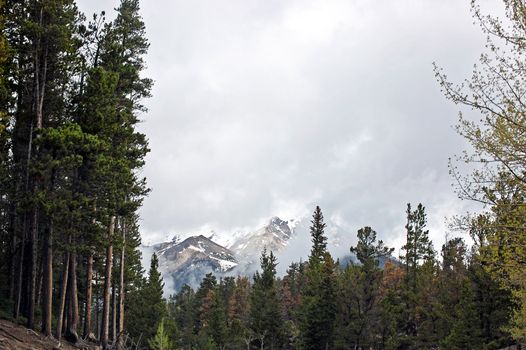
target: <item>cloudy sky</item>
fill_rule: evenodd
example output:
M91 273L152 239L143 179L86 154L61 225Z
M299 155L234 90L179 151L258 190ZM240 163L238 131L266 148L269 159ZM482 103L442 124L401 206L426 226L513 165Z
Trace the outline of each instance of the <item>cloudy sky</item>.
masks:
M142 12L151 44L146 75L156 80L152 98L146 102L149 109L140 128L148 135L151 149L144 172L152 191L141 209L143 242L149 243L161 241L176 234L214 230L224 232L257 227L274 215L285 219L309 216L316 204L320 205L326 217L348 232L350 242L354 242L356 229L365 225L371 225L388 244L399 247L403 239L405 203L423 203L427 208L431 233L437 247L443 243L446 231L445 217L464 211L467 204L455 198L447 166L448 158L461 152L466 145L453 129L459 108L445 100L434 77L432 62L436 62L446 70L450 79L456 82L468 77L484 46L484 36L473 22L467 0L319 0L148 0L142 2ZM80 8L87 13L104 9L109 15L119 2L111 0L78 0ZM497 11L499 2L487 0L483 4L492 11Z

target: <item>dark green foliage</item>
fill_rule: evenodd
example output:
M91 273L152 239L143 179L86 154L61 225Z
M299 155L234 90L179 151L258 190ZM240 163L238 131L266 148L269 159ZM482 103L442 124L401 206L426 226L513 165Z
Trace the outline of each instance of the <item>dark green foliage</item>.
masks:
M309 257L309 263L292 263L283 279L276 277L276 258L273 253L261 252L261 270L256 273L251 284L247 278L225 278L218 281L213 274L206 275L196 292L186 285L177 295L170 298L165 326L172 321L173 335L167 334L176 346L183 349L368 349L383 350L425 349L475 349L496 350L512 344L510 337L503 329L509 320L513 305L510 293L499 286L485 269L480 258L481 249L476 244L470 256L462 239L456 238L449 240L442 248L442 263L436 260L425 229L425 213L420 205L415 212L409 210L408 233L412 253L401 263L389 257L393 250L377 239L376 232L368 226L358 230L358 243L350 249L358 258L359 262L340 269L327 251L321 210L317 209L314 216L318 218L312 230L314 251L323 252L319 258ZM408 276L406 261L413 261L416 273ZM408 332L408 322L414 322L414 332ZM381 269L377 261L381 258L387 261ZM416 275L415 281L407 281Z
M148 47L137 1L123 1L117 11L117 19L111 24L105 22L104 16L96 16L88 24L73 0L0 1L0 277L0 304L11 307L10 312L18 319L26 318L29 328L42 323L42 329L49 337L53 327L57 336L61 336L58 313L65 314L67 333L72 336L84 328L87 334L101 334L99 327L103 277L106 263L102 252L113 247L112 276L106 285L116 304L111 306L118 314L114 322L127 321L118 304L122 300L134 324L133 315L141 312L131 307L140 305L148 284L142 276L139 247L140 243L136 213L147 190L144 179L137 177L137 170L144 165L144 157L148 151L146 136L136 131L137 114L146 111L141 104L142 99L149 96L152 81L142 76L144 65L143 58ZM92 305L79 319L80 310L87 303ZM68 284L63 286L64 275L70 266Z
M327 239L324 233L324 229L326 225L323 221L323 215L320 208L317 206L313 214L311 230L311 235L313 244L306 273L306 283L301 292L301 304L299 310L299 327L301 336L299 340L301 348L306 349L327 349L332 348L334 327L334 322L336 314L335 265L333 259L326 249Z
M166 303L163 297L163 290L164 284L158 268L158 257L153 253L151 260L148 279L144 281L144 285L139 287L135 292L130 295L130 300L128 301L126 329L133 339L139 339L140 336L147 341L154 337L158 329L160 322L167 313Z
M419 335L417 330L423 321L418 315L428 316L423 313L419 312L419 301L425 301L426 296L422 294L423 290L418 286L428 286L432 281L432 270L435 258L432 243L429 239L429 231L425 229L427 222L425 210L422 204L418 205L416 210L411 210L411 205L407 203L406 217L407 215L406 232L406 243L402 248L406 252L400 258L404 264L405 274L403 296L405 307L404 313L405 323L402 327L407 336L414 341Z
M347 344L354 348L366 348L370 347L377 348L381 342L380 334L382 334L380 292L383 274L382 270L378 266L380 258L389 257L393 249L384 246L382 241L377 241L376 232L368 226L358 230L358 242L356 246L350 248L351 253L355 253L361 265L350 264L339 277L338 302L340 309L337 325L337 345L343 347Z
M276 269L277 263L276 258L272 252L269 254L264 250L260 258L261 266L261 272L258 271L254 276L254 283L250 299L250 326L260 347L266 346L277 347L281 345L283 341L283 322L277 293L276 280Z
M318 263L318 261L322 261L326 252L327 244L327 239L324 234L324 230L326 226L323 220L323 215L319 206L316 206L311 223L310 231L311 235L312 245L311 252L309 258L309 264L313 265Z
M374 267L378 267L380 258L390 257L395 248L391 248L385 247L382 240L377 241L376 236L376 232L367 226L366 227L359 229L357 234L358 240L356 247L351 247L350 249L351 253L354 253L362 265L364 269L373 269Z

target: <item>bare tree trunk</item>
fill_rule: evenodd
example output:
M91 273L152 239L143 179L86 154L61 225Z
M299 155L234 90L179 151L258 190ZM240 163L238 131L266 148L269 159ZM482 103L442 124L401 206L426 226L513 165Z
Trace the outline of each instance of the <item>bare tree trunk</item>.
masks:
M75 343L78 341L78 335L77 331L79 316L78 305L77 282L76 266L77 264L77 255L74 249L70 254L69 267L68 300L68 314L67 327L65 336L68 341Z
M112 284L112 313L111 332L111 336L112 344L115 344L117 337L117 297L116 290L117 290L115 281L113 281ZM114 256L113 263L114 266L116 266L116 256Z
M52 336L52 305L53 283L53 256L52 239L53 223L51 219L47 230L44 250L46 259L46 262L44 270L43 292L42 313L42 332L47 336Z
M106 259L105 278L104 283L103 306L101 332L100 339L103 349L107 349L108 347L109 316L110 298L110 288L111 282L112 264L113 246L112 239L113 235L115 226L115 216L112 216L110 222L108 235L109 243L106 253Z
M10 274L9 296L9 300L15 300L16 281L16 277L17 256L16 252L18 248L17 247L17 235L19 231L18 226L19 219L17 214L15 205L12 202L10 206L11 226L12 232L11 251ZM19 193L20 189L19 182L17 182L15 193Z
M118 330L117 349L122 350L124 347L123 341L124 323L124 310L125 288L124 280L125 264L125 254L126 238L127 230L126 221L123 217L122 226L122 238L123 244L121 252L120 263L120 271L119 288L120 286L119 295L119 319Z
M66 292L68 288L69 267L70 253L66 251L64 261L64 267L62 279L61 291L59 304L59 308L57 324L57 334L56 336L59 341L62 336L62 329L63 325L64 315L66 300Z
M31 265L30 263L29 290L29 298L28 313L27 328L34 329L34 319L36 299L36 291L37 285L36 280L37 276L38 238L38 209L35 203L32 213L31 220L30 241L30 245L31 249L30 253L30 257Z
M99 282L99 275L98 270L95 275L95 284L97 288L96 290L95 303L95 315L96 321L95 319L96 325L96 334L100 336L100 322L99 303L100 299Z
M45 243L46 245L45 237L43 237L42 240L42 246L40 262L38 265L38 271L36 275L37 276L36 293L35 304L37 310L42 304L42 294L43 282L44 266L46 262L46 252Z
M22 297L22 293L23 271L24 263L25 247L26 243L25 236L26 229L25 227L26 221L26 217L24 214L24 224L22 230L22 239L20 245L20 249L18 263L18 275L16 291L16 299L14 311L14 316L15 320L19 318Z
M92 250L88 257L87 265L86 284L86 291L85 308L84 323L83 338L89 338L91 331L91 319L92 299L93 289L92 285L93 273L93 256L94 254Z
M30 257L31 263L29 282L29 306L27 328L34 328L34 317L36 305L36 291L37 283L36 283L38 252L38 205L34 202L32 212L32 220L30 238L31 253ZM44 61L43 68L41 67L40 60L42 37L40 36L35 44L34 59L35 70L33 102L36 114L36 130L41 129L43 124L43 108L47 69L47 44L43 57ZM39 22L41 28L43 25L43 7L40 7ZM36 180L32 183L33 191L37 188Z

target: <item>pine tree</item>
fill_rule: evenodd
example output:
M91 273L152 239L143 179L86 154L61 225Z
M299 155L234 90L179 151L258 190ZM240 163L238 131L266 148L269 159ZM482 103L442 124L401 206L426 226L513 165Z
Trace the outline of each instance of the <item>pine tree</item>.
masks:
M146 316L145 325L151 326L150 332L146 331L142 332L147 340L154 330L156 329L160 319L165 315L166 311L165 302L163 298L163 291L164 285L162 277L158 269L158 259L155 253L152 256L148 280L144 291L146 298L145 302L149 310Z
M379 259L389 257L394 249L385 247L382 241L377 241L376 232L369 227L365 227L358 230L358 242L356 246L350 248L350 252L355 254L361 265L350 264L340 278L342 285L340 294L340 308L347 311L346 319L338 324L339 344L350 344L357 348L377 347L376 341L381 333L380 318L381 311L380 304L380 290L383 274L379 267Z
M335 294L335 278L334 274L335 268L334 261L326 249L327 243L327 239L324 234L324 229L326 225L323 221L323 215L318 205L313 214L311 230L311 235L313 244L310 255L306 275L307 282L302 292L300 310L301 347L304 349L330 349L333 341L334 321L336 311Z
M140 338L148 340L153 338L157 330L160 320L166 316L167 312L166 302L163 297L163 289L164 285L161 274L158 269L158 258L154 252L151 259L148 279L142 282L134 291L129 293L126 305L126 314L128 315L125 321L125 327L131 338L136 341Z
M254 276L254 283L250 299L250 326L258 341L260 349L264 349L265 344L268 344L271 348L280 346L282 342L282 329L283 325L276 285L275 286L277 259L271 251L268 255L265 249L260 257L261 274L258 270Z
M326 226L323 220L323 215L319 206L316 206L311 223L310 231L311 235L312 245L311 252L309 258L309 264L313 265L317 264L322 261L325 255L327 246L327 239L324 234L324 230Z
M5 1L0 2L0 164L0 219L1 262L9 271L6 291L0 288L0 306L12 305L14 318L25 317L28 326L34 328L39 322L37 308L41 307L42 331L49 336L56 318L56 335L74 342L78 339L79 319L79 296L84 302L84 336L90 336L92 311L99 320L99 311L92 308L92 279L102 273L101 257L95 253L115 249L116 259L109 258L105 265L106 291L103 295L104 305L102 333L107 334L109 307L108 294L114 295L114 326L119 321L119 334L123 331L125 294L134 292L141 283L137 266L138 231L134 228L129 240L126 226L135 226L136 212L146 191L144 179L138 178L136 170L144 164L144 157L148 150L145 136L136 131L137 113L145 111L140 100L148 96L151 81L141 76L144 65L142 58L148 47L137 1L124 1L114 23L105 25L103 16L86 25L73 0ZM113 259L118 264L119 274L112 273ZM130 256L130 268L124 256ZM58 297L54 306L54 290ZM116 233L108 239L109 231ZM120 224L113 226L113 219ZM134 40L120 40L126 37Z
M234 344L245 343L248 347L253 337L252 331L251 331L249 326L250 314L250 300L251 286L247 277L238 277L235 284L235 288L228 302L228 318L231 326L229 327L230 333L229 337Z
M407 208L406 213L407 217L406 230L406 244L401 248L405 251L405 255L400 257L404 264L406 275L405 274L404 296L406 307L406 322L404 326L406 334L410 337L415 337L417 334L417 319L418 279L421 263L434 259L434 251L432 247L432 243L429 239L429 231L425 229L427 221L424 207L420 203L415 211L411 211L411 204L407 204Z
M358 238L358 242L356 246L350 248L350 252L356 255L357 259L361 262L363 270L371 270L379 266L380 259L390 257L395 248L389 248L385 246L382 240L377 241L377 235L375 231L371 229L372 228L367 226L358 230L357 236Z
M191 287L185 284L175 296L170 297L168 304L169 317L172 318L177 328L181 335L181 339L175 344L178 346L183 347L188 345L195 344L194 334L195 326L197 322L194 308L196 304L195 299L195 293Z
M148 342L150 349L155 350L169 350L173 349L172 343L171 343L168 335L166 331L165 330L164 323L164 319L159 322L157 329L157 330L154 337L148 341Z

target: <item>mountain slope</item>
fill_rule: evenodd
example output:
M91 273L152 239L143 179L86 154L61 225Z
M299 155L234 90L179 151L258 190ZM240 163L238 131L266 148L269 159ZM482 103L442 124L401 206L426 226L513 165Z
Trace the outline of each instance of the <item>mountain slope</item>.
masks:
M247 275L253 274L259 265L259 258L263 249L271 250L276 254L287 246L289 240L293 234L293 224L273 216L266 225L252 232L237 232L231 236L214 234L209 237L202 235L189 237L181 242L177 239L159 244L152 247L159 257L159 267L167 287L171 292L179 290L185 283L196 288L207 273L212 273L218 276L242 274ZM230 243L229 247L225 247L213 241L212 239Z
M185 283L195 287L207 273L221 274L234 268L238 263L234 255L230 250L215 243L203 235L190 237L179 243L175 241L161 244L154 247L159 258L159 268L168 287L172 286L174 290L179 290Z
M282 220L278 217L272 217L268 224L236 241L230 248L235 254L240 263L238 270L241 273L246 273L253 272L259 264L259 258L263 249L274 252L276 254L287 246L289 239L293 236L293 231L289 225L289 222Z

